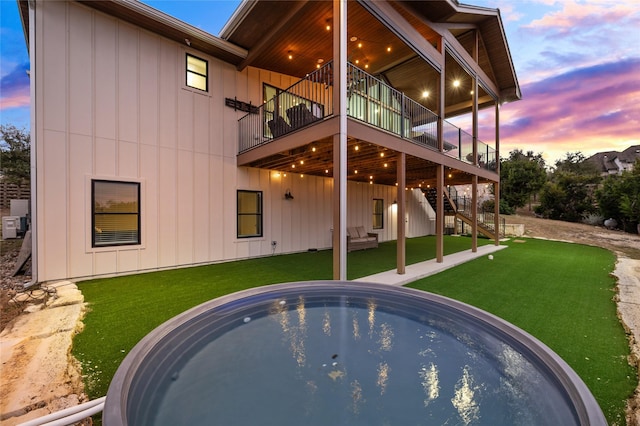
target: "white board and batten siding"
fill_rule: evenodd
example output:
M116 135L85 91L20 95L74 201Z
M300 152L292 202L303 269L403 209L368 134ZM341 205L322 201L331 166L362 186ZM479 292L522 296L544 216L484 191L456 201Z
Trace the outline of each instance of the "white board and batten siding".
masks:
M237 166L238 120L243 114L223 105L226 97L260 104L264 82L284 89L296 81L291 77L252 68L238 72L234 66L76 3L49 1L36 3L36 83L37 226L38 274L40 281L99 276L192 265L273 254L271 241L277 241L276 254L331 247L333 180L295 174L279 175L274 171ZM141 182L141 245L91 248L91 179ZM394 217L391 210L395 187L349 183L349 226L363 225L372 231L372 198L385 199L384 229L377 231L382 241L396 238ZM236 190L263 190L263 238L238 239L236 235ZM205 93L185 87L185 56L189 52L209 62L209 92ZM289 188L295 199L286 201L284 193Z

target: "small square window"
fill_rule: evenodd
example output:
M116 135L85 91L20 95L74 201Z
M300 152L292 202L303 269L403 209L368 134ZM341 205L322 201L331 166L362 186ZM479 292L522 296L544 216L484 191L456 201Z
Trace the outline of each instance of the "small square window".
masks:
M141 244L140 231L140 183L97 180L92 180L92 247L98 247L124 245L137 245Z
M195 56L186 53L186 86L207 92L208 90L208 62Z

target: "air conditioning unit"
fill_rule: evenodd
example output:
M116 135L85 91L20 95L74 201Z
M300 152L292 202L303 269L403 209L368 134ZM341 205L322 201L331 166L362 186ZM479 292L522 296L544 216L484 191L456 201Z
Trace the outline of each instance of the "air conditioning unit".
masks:
M2 238L5 239L13 238L17 238L18 231L20 228L20 216L6 216L2 218Z

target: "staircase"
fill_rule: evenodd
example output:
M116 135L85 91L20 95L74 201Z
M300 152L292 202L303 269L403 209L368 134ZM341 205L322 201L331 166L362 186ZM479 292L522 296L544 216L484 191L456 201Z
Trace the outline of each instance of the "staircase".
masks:
M454 188L448 188L444 193L444 212L445 216L454 216L456 220L460 220L468 225L473 226L473 221L471 211L471 204L467 198L459 198ZM478 215L477 229L479 233L490 239L495 239L494 213L486 212L480 212ZM436 188L430 188L422 190L429 203L436 212L437 192Z

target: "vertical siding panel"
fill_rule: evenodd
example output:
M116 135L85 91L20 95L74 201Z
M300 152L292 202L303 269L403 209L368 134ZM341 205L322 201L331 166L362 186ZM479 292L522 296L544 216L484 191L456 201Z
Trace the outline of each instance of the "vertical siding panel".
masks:
M141 234L144 247L141 251L140 260L140 264L141 270L155 268L158 264L158 248L159 240L158 235L159 229L158 220L159 208L158 210L159 196L158 148L156 146L140 145L140 175L143 181L142 190L142 200L141 213L142 225Z
M236 211L235 201L235 197L229 198L224 189L230 184L225 180L223 162L220 156L209 156L210 172L209 183L211 195L209 202L209 226L210 260L219 260L224 259L225 250L225 246L232 243L226 240L224 230L225 225L223 211L226 210Z
M118 88L118 139L131 142L137 142L138 138L138 124L139 120L138 115L138 60L139 62L137 32L132 26L119 22L117 27L118 31L118 76L117 80Z
M143 32L140 33L140 42L139 89L138 99L139 103L139 113L140 143L144 144L158 146L158 125L159 96L158 92L159 84L159 45L158 38Z
M118 272L128 272L135 271L139 269L139 259L140 255L138 249L133 249L129 250L125 249L117 250L117 268Z
M209 150L210 131L209 130L210 122L209 118L210 110L210 97L201 95L194 96L194 137L194 150L199 153L208 154Z
M93 82L92 55L92 17L90 12L83 8L71 7L69 11L69 81L73 83L69 87L69 132L77 134L92 135L92 113L91 98Z
M94 94L95 134L96 138L115 139L116 135L116 95L117 91L116 84L116 25L114 20L95 12L94 17L94 51L95 75Z
M66 131L68 94L67 87L67 26L66 3L50 2L45 2L40 5L46 18L44 19L43 38L44 45L43 52L44 60L42 68L39 70L43 78L43 112L44 128L48 130Z
M225 81L225 78L231 78L231 75L236 73L235 70L230 70L226 67L213 60L211 62L211 75L209 80L211 96L209 99L210 108L209 109L209 148L208 152L213 155L223 155L224 151L224 124L222 120L226 108L223 101L225 84L234 85L234 80Z
M227 208L223 209L222 214L224 248L223 259L232 259L238 257L246 257L247 253L245 244L240 244L237 238L236 218L237 208L235 204L237 199L236 194L237 189L241 189L243 184L241 179L234 180L235 175L241 173L236 166L234 158L223 157L222 161L223 179L223 199L231 204Z
M91 240L91 195L90 180L83 178L90 175L92 171L92 148L90 136L76 135L71 135L69 146L69 175L77 178L69 179L69 210L68 214L69 226L68 236L69 240L69 274L74 277L81 276L90 276L93 272L92 266L93 262L92 254L86 252L87 246Z
M176 189L177 183L175 151L167 148L160 148L159 153L158 196L158 267L166 267L176 265L176 233L177 229L176 216L177 198Z
M114 252L108 251L110 252L95 252L95 273L99 275L104 274L109 274L117 272L117 267L118 263L117 258L117 252L113 251Z
M224 145L223 146L223 156L236 158L238 150L238 121L242 116L241 112L237 112L230 108L224 106L222 114L223 134ZM222 96L219 102L222 106L224 98L232 98L236 97L241 100L247 98L246 85L238 84L238 80L242 81L242 77L239 76L236 70L226 67L223 70L223 79L224 83ZM246 77L246 69L244 72Z
M167 43L162 43L160 51L160 73L160 83L157 90L159 91L158 104L160 109L159 118L159 143L161 147L176 147L177 139L176 131L177 115L178 78L177 73L177 49L174 45Z
M177 207L176 211L177 215L177 238L178 242L177 247L178 252L177 257L178 264L183 265L193 263L193 250L194 246L193 241L194 206L193 183L193 152L178 150L178 168L177 185L178 189L177 196Z
M178 132L177 136L178 140L178 149L180 149L192 151L194 146L193 140L194 130L194 113L193 108L194 98L202 95L196 95L187 90L179 90L178 97Z
M269 236L268 240L269 246L269 250L271 250L271 241L276 241L277 243L275 253L281 253L283 249L282 244L282 224L281 220L284 189L282 183L282 174L278 175L271 173L270 178L269 192L268 195L270 199L270 207L266 215L266 223L268 223L269 229Z
M67 233L68 198L66 182L68 170L66 140L65 132L44 131L43 156L48 159L46 163L40 162L44 185L39 188L43 196L43 203L39 208L44 217L44 227L39 230L44 246L45 257L40 259L44 264L44 275L39 279L48 280L67 278L68 231Z
M118 176L123 177L134 178L138 177L138 144L134 143L126 142L121 141L118 145L117 156L118 154Z
M195 154L194 163L194 211L193 215L194 249L194 262L206 262L209 258L209 206L210 200L209 169L209 160L207 155L199 154Z
M95 137L95 174L102 176L116 176L116 160L117 156L116 151L116 143L114 139L108 139Z

